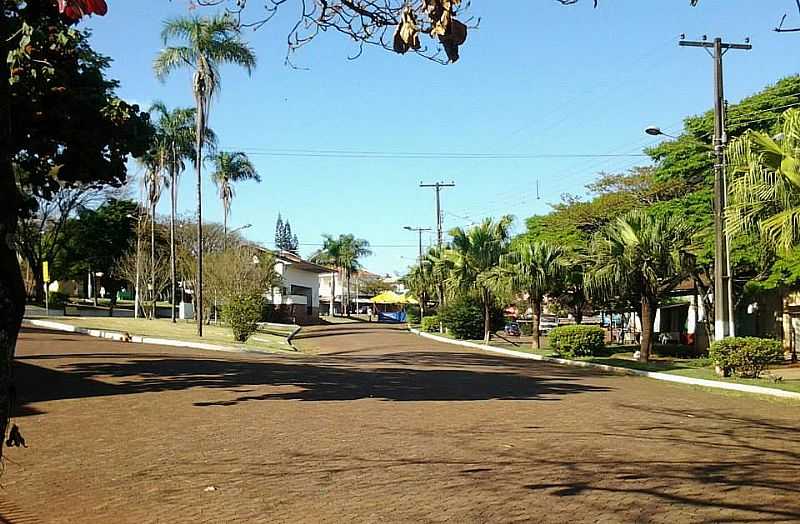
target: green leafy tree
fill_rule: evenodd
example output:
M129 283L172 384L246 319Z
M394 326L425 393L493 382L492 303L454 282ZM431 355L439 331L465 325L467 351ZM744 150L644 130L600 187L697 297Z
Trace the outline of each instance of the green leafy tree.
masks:
M591 263L585 276L587 286L591 294L596 294L607 300L614 300L629 295L638 297L642 324L640 359L645 362L649 360L653 344L653 330L655 313L665 294L690 275L694 264L694 257L689 252L694 231L679 219L654 217L642 211L632 211L616 220L595 235L591 246L589 258Z
M235 192L233 187L234 183L252 180L260 183L261 179L254 166L245 153L241 152L229 152L221 151L209 157L214 167L211 177L218 190L223 206L223 225L224 235L227 235L227 222Z
M138 156L146 150L152 132L146 114L115 96L116 82L105 77L109 59L92 51L87 34L73 27L73 22L59 12L56 2L26 2L11 0L3 3L3 15L0 19L0 49L4 64L0 69L0 239L14 239L19 218L35 208L34 195L47 199L62 187L80 184L123 184L127 173L126 162L129 155ZM16 254L7 240L0 243L0 435L5 434L8 418L8 393L11 363L24 310L25 291ZM21 179L16 178L11 164L16 164L26 176Z
M512 216L505 216L496 221L487 218L480 224L467 229L455 228L449 232L453 238L452 244L446 255L452 264L447 281L449 288L457 293L477 293L484 311L484 339L487 344L491 333L491 309L494 302L497 287L494 283L492 270L498 266L502 255L506 253L509 241L509 230L512 220Z
M154 70L157 77L163 80L176 70L187 68L194 70L192 88L196 106L196 129L195 133L197 212L197 275L199 279L197 307L197 335L202 336L202 316L203 300L202 271L203 251L202 216L202 169L203 139L206 135L211 101L218 91L220 84L220 66L226 64L238 65L246 69L250 74L256 63L256 58L250 47L241 39L238 26L233 18L224 15L207 18L179 18L166 21L161 35L166 46L154 60ZM168 45L173 39L185 44L172 46Z
M64 259L69 262L69 271L73 276L84 275L88 272L104 274L102 279L107 292L111 298L111 307L116 306L116 294L127 280L116 273L116 264L130 248L135 239L136 220L130 218L138 212L138 205L134 201L110 199L96 209L85 209L79 212L78 218L71 221L64 255Z

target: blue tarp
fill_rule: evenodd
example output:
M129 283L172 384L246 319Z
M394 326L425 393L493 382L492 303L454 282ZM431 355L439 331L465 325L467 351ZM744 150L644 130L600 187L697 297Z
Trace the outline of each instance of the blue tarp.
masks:
M398 311L396 312L378 312L378 322L406 322L406 311Z

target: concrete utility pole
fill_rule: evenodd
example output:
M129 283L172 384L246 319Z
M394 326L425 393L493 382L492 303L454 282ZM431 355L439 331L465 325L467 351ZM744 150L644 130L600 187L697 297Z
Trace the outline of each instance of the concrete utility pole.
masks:
M715 240L714 279L715 341L728 337L735 336L733 288L729 253L730 251L724 215L727 193L725 170L725 147L728 139L725 130L725 104L723 82L723 56L729 49L744 50L753 49L747 38L744 44L727 43L716 37L711 43L704 36L702 41L685 41L682 36L679 45L689 47L702 47L714 58L715 99L714 151L715 155L714 176L714 218Z
M432 184L424 184L421 181L419 187L424 188L435 188L436 198L436 208L437 230L437 244L440 249L443 243L443 231L442 229L443 219L441 207L440 194L442 188L449 187L456 187L454 182L447 183L439 182Z

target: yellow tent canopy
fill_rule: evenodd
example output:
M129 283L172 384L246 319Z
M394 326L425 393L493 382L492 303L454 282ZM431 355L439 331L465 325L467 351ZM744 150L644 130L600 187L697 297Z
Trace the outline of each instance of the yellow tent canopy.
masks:
M386 291L376 296L369 300L375 304L416 304L419 302L413 298L403 295L398 294L392 291Z

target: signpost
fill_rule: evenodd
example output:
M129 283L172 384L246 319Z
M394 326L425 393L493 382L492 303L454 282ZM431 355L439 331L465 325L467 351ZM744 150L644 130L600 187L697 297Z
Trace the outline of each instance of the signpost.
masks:
M42 266L44 286L45 302L46 316L49 316L49 293L48 291L50 279L49 270L49 265L48 261L43 261Z

